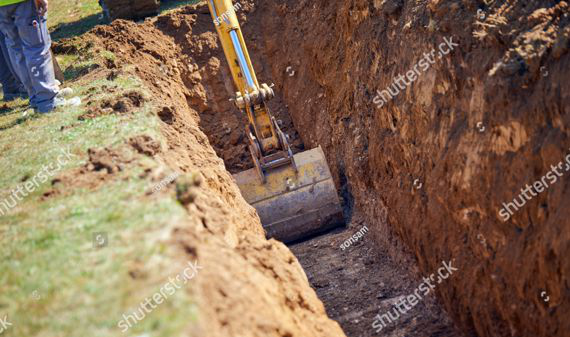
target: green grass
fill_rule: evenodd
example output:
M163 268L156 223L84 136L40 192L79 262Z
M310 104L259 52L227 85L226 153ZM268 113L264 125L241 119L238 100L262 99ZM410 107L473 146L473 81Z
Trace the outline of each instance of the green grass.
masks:
M48 24L48 28L54 41L80 35L88 31L97 25L108 23L97 0L51 0L50 5ZM202 0L185 0L187 1L174 0L166 1L162 0L159 12L162 14L176 8L183 6L200 2Z
M160 289L170 276L174 276L184 268L172 247L159 240L187 214L173 196L164 194L150 197L145 194L154 185L142 176L144 168L158 165L154 160L132 152L136 161L98 186L56 184L58 193L44 198L44 193L52 189L52 181L59 173L68 175L88 163L87 149L127 147L126 142L132 136L146 134L164 143L152 101L130 114L113 114L80 121L77 117L87 111L87 105L71 108L61 108L50 114L36 114L26 108L26 101L18 99L0 110L0 202L9 196L12 190L35 177L45 164L55 163L62 149L69 149L75 155L52 177L27 196L5 215L0 215L0 318L7 314L12 326L1 337L120 336L140 336L146 334L151 337L177 336L191 325L197 314L193 301L184 289L179 290L137 325L124 334L116 327L123 313L128 313ZM96 93L91 99L94 104L134 89L148 95L141 81L124 71L112 81L105 79L72 82L72 87L85 101L87 93ZM67 68L81 60L95 64L104 60L85 57L88 51L83 55L70 55L60 59ZM109 240L107 247L94 247L93 233L107 233ZM109 53L98 57L109 58L115 56ZM140 276L133 278L129 273L134 271ZM115 92L108 92L114 86Z
M204 0L193 0L179 1L175 1L169 0L171 1L163 1L161 2L160 13L163 14L173 9L179 8L179 7L187 5L196 4Z
M59 25L72 23L93 16L102 12L97 0L53 0L49 2L50 8L49 6L48 28L53 29Z
M102 14L102 11L97 0L51 0L48 17L48 29L50 30L52 39L56 41L63 38L67 38L80 35L86 32L97 25L107 23Z

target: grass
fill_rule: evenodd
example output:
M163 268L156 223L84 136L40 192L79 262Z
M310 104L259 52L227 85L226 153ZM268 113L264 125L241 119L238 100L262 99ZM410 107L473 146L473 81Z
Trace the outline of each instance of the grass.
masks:
M80 35L86 32L97 25L106 23L106 20L103 16L101 8L98 3L98 0L60 0L58 1L50 1L50 5L48 21L48 29L50 30L52 39L57 41L63 38L67 38Z
M50 4L48 22L48 27L50 30L60 25L68 24L86 19L95 16L100 15L102 11L97 0L53 0L48 3Z
M182 6L194 4L195 4L200 2L204 0L194 0L178 1L174 1L170 0L172 1L161 1L160 13L163 14L169 11L177 8Z
M173 197L166 197L151 201L144 198L145 192L150 189L149 182L141 178L142 167L134 166L95 190L69 187L60 195L45 199L41 196L52 187L49 182L42 184L7 214L0 218L0 313L7 314L13 325L3 336L122 336L116 325L122 315L137 307L139 303L156 292L168 277L180 272L184 267L172 267L172 254L164 244L155 239L186 214ZM131 116L110 115L80 122L76 118L86 110L82 107L29 118L0 132L0 170L1 202L24 180L36 176L44 164L54 162L62 149L70 149L76 156L62 167L60 173L85 165L87 148L118 147L132 136L144 133L161 140L157 118L149 113L148 104ZM195 314L191 300L184 291L180 291L125 335L137 336L144 332L166 337L181 331ZM119 77L112 81L103 79L75 88L80 93L113 86L123 90L142 90L140 82L135 77ZM3 124L19 118L25 104L13 102L13 113L1 117ZM108 233L109 246L96 249L93 238L94 233ZM148 277L133 280L129 274L135 267ZM101 93L96 99L108 98L109 94Z
M108 23L97 0L61 0L57 1L53 0L50 3L50 7L48 23L48 29L50 30L52 39L56 41L62 39L80 35L88 31L97 25ZM200 2L200 0L194 0L178 1L174 0L166 1L162 0L159 12L162 14L173 9L183 6Z
M0 107L0 203L10 196L13 190L36 177L44 165L53 163L64 148L74 154L49 180L41 184L6 214L0 213L0 319L7 315L12 325L2 333L2 337L116 336L157 337L177 336L190 326L197 315L193 300L184 289L179 290L128 332L122 333L117 325L122 315L135 309L147 297L151 297L170 278L185 268L173 248L160 240L187 214L173 196L166 194L149 197L145 194L153 185L143 175L144 168L158 165L154 160L134 153L137 161L95 188L79 185L58 187L58 192L46 198L44 194L52 189L53 179L59 174L69 174L88 162L87 149L125 147L126 139L144 133L164 143L159 127L159 120L153 113L153 103L149 102L131 114L113 114L81 121L77 118L88 110L85 105L73 108L59 109L52 113L43 115L27 110L27 101L17 100ZM58 58L69 79L76 79L71 85L79 96L85 100L87 93L96 93L93 104L131 90L145 93L146 89L139 79L125 72L114 79L82 80L83 70L115 57L112 53L93 55L82 49L81 55L65 55ZM94 0L75 1L51 0L51 27L78 22L97 14L100 10ZM94 240L95 233L104 233L109 237L107 246L97 247ZM102 88L117 88L112 94Z

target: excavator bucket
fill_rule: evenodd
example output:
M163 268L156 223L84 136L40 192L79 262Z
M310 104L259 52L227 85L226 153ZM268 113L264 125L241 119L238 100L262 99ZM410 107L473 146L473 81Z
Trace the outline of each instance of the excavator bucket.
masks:
M269 170L265 172L266 182L262 183L255 169L244 171L234 175L243 197L257 210L268 237L277 239L286 243L299 240L345 224L339 200L333 180L323 152L320 147L293 155L297 169L296 172L293 165L286 165Z

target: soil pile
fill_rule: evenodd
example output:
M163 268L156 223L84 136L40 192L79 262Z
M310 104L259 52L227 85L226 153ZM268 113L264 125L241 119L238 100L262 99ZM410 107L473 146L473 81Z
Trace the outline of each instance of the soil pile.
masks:
M143 79L151 93L149 99L155 106L154 111L163 122L163 131L169 142L160 152L156 145L142 138L130 140L137 151L149 154L162 161L171 169L184 173L177 181L176 191L188 212L188 216L171 234L171 242L180 247L181 259L197 259L202 267L200 275L187 286L197 302L197 322L188 332L192 336L345 336L338 324L328 318L323 305L309 285L306 275L297 260L283 244L274 240L266 240L257 214L243 199L231 176L214 150L217 142L230 142L233 147L231 153L219 153L237 168L244 167L249 155L240 141L241 121L228 102L233 92L223 84L226 69L210 16L204 8L188 7L171 15L148 19L142 24L118 20L109 26L97 27L83 38L92 42L95 49L113 52L115 59L108 69L100 68L94 71L109 73L101 75L117 76L117 72L132 73ZM228 128L228 132L222 137L209 140L203 131ZM213 111L226 114L225 119L213 118ZM172 187L162 193L173 192ZM115 110L111 101L109 107Z

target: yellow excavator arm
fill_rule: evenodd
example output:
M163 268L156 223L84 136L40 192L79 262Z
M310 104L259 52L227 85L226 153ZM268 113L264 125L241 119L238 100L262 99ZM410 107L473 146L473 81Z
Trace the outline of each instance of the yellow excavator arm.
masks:
M262 182L266 181L266 170L289 164L296 168L293 155L289 146L287 137L280 129L265 103L274 97L273 89L266 84L259 85L242 33L233 5L231 0L208 0L208 5L226 57L237 91L234 100L237 107L247 115L249 123L246 130L249 142L249 147L259 176Z
M207 0L211 15L222 45L237 91L234 100L236 106L245 113L248 119L246 130L250 150L255 168L234 175L242 195L249 204L255 207L268 236L287 242L299 240L345 223L334 183L323 152L320 147L293 155L286 135L282 132L267 106L266 102L274 97L273 88L265 84L259 85L235 12L239 5L233 6L231 0Z

